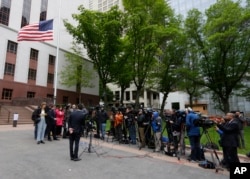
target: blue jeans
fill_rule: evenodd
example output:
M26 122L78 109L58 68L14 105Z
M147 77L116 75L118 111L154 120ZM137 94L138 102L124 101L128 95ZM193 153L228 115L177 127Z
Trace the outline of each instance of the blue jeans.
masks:
M101 123L100 126L101 134L103 139L105 137L106 129L106 123Z
M44 116L43 118L42 116L40 121L37 125L37 141L43 141L44 140L45 132L47 124L46 124Z
M132 144L136 144L136 130L135 125L131 125L130 127L129 125L129 133L130 139Z

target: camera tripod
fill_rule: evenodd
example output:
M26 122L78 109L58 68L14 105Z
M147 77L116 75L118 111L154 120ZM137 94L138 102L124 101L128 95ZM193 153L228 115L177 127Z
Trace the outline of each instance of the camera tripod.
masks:
M218 170L222 170L222 171L224 170L220 167L219 166L221 163L218 155L216 149L218 149L218 147L213 144L215 143L213 143L206 127L202 127L202 131L201 136L202 138L202 135L206 135L205 136L208 142L207 145L206 151L209 152L210 152L212 160L215 165L216 172L218 172ZM216 158L218 162L215 161L214 154Z
M93 131L93 129L90 129L89 131L89 135L86 136L89 136L89 141L88 146L86 146L79 156L80 156L85 152L92 153L96 153L96 154L99 158L99 155L96 151L92 145Z

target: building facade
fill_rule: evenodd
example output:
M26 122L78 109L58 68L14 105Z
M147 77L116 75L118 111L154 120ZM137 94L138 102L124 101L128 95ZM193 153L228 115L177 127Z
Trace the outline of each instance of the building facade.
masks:
M67 19L70 23L74 23L71 15L78 12L77 8L82 4L83 0L76 0L72 1L66 0L55 0L51 1L47 0L38 0L34 1L30 0L0 0L0 90L1 94L0 103L15 104L23 102L31 103L37 100L34 99L50 99L54 101L58 104L64 104L69 102L74 103L79 102L79 97L76 93L76 86L69 87L63 86L60 82L60 73L66 64L65 57L65 53L69 52L72 46L72 37L66 30L63 23L63 19ZM53 27L54 33L54 41L38 42L31 42L25 41L17 42L17 35L19 30L26 25L49 19L54 19ZM95 105L99 103L99 80L96 74L92 80L93 88L83 88L81 96L82 102L86 105ZM90 60L89 61L85 50L82 55L86 62L93 66L92 62ZM85 7L89 4L85 2Z

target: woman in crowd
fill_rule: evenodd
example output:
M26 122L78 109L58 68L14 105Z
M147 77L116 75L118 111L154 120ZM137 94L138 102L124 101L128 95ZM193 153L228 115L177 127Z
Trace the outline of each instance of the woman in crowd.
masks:
M44 141L44 139L46 127L47 126L46 121L48 109L45 102L42 102L41 105L41 107L37 109L37 115L36 113L37 119L37 138L36 136L37 144L43 143L42 144L46 143Z
M56 135L61 136L63 123L64 117L65 114L62 106L58 106L60 107L56 109Z

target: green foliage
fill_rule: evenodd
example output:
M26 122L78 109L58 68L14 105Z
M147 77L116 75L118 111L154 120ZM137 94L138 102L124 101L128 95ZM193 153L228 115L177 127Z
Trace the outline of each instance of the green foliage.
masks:
M230 0L219 0L206 11L206 18L197 10L193 10L189 12L185 24L187 30L187 34L192 46L195 47L196 53L196 57L199 57L199 63L197 63L200 70L196 71L201 75L202 78L196 80L196 82L209 88L212 92L215 100L219 105L219 109L225 112L230 111L229 98L232 94L233 90L237 90L242 87L242 80L248 71L250 62L250 36L249 29L250 17L249 11L246 11L238 2L234 2Z
M83 87L93 87L93 83L92 85L91 80L93 77L93 71L91 71L92 67L90 62L86 62L86 60L81 57L81 49L74 44L73 43L73 47L70 49L74 52L67 52L65 55L67 64L63 67L62 71L60 71L60 75L61 79L60 83L68 87L76 86ZM78 89L78 90L82 91L79 89Z
M113 7L107 12L99 12L95 11L87 10L81 5L79 8L80 13L72 15L73 19L78 23L76 27L66 21L65 19L64 23L69 33L73 35L78 44L82 44L87 50L88 56L93 62L96 70L99 76L100 82L105 92L106 84L113 81L114 71L115 67L116 67L114 62L116 61L121 51L121 47L122 43L121 39L123 31L123 13L119 10L117 6ZM106 96L104 96L105 102L107 102Z

